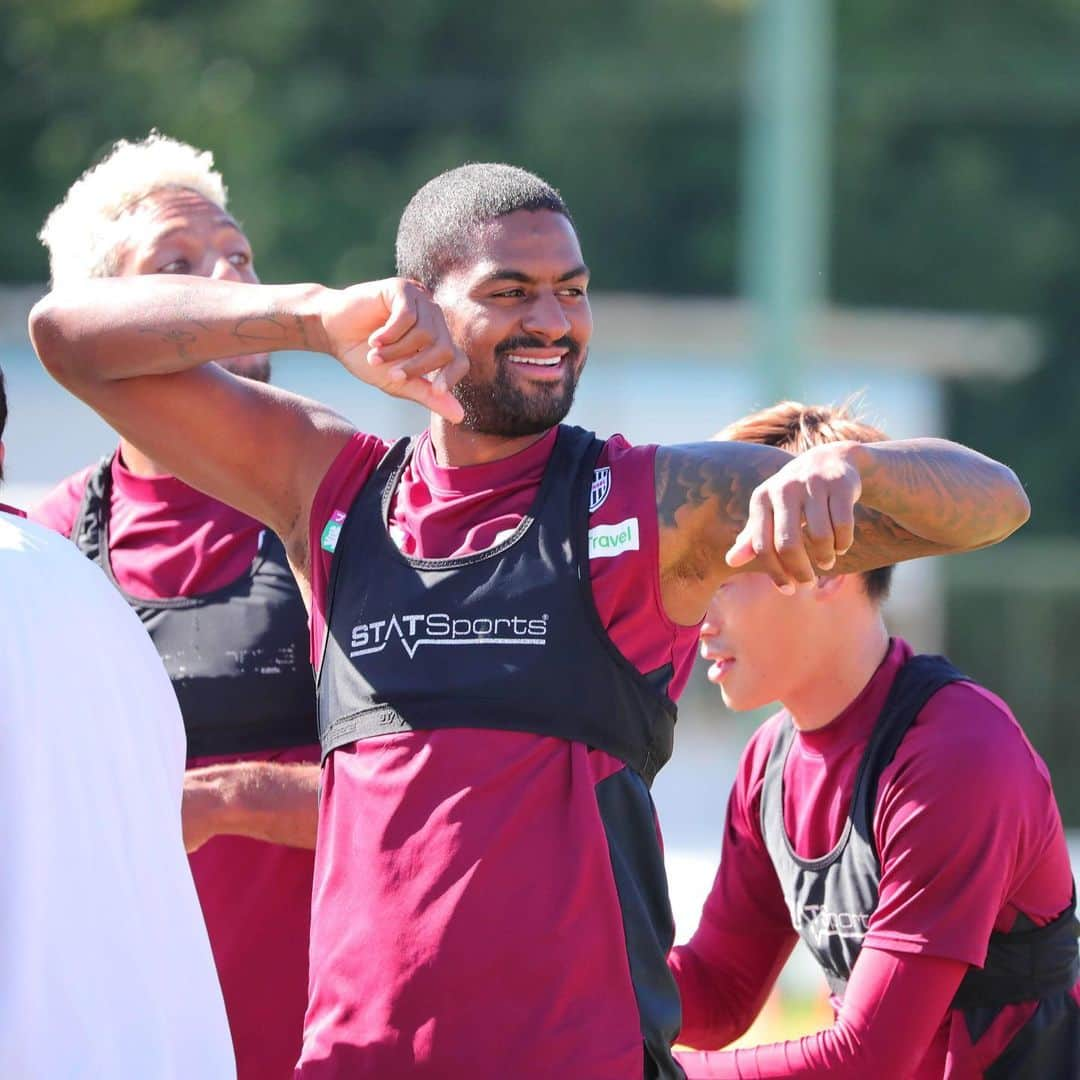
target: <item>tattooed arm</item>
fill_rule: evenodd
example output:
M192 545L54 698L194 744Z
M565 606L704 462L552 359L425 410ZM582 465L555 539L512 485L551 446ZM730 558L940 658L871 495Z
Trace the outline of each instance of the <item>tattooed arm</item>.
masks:
M354 375L396 396L412 398L456 420L461 410L448 391L466 365L451 343L440 311L417 286L392 279L336 291L316 285L269 286L186 276L140 275L91 281L48 294L30 313L30 336L43 364L57 380L96 410L121 435L182 479L269 524L306 563L306 518L319 481L351 433L350 426L330 410L284 391L233 376L206 362L256 352L290 349L332 353ZM432 382L422 376L439 372Z
M1026 521L1031 508L1018 480L1009 468L965 447L937 438L867 444L842 441L818 446L794 458L782 451L753 444L717 442L659 449L656 462L662 594L667 612L679 623L697 622L715 588L734 571L765 572L785 590L822 572L856 573L918 557L977 549L1002 540Z

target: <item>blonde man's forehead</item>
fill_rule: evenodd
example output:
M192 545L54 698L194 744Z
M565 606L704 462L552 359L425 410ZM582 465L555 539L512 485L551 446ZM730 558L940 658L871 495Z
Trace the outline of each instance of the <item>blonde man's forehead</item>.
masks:
M135 143L120 139L102 161L85 172L71 187L63 200L49 216L38 236L49 252L53 283L107 275L116 244L122 241L124 230L117 222L152 193L168 189L191 191L224 211L227 205L227 192L220 173L213 168L213 154L152 131L148 137Z

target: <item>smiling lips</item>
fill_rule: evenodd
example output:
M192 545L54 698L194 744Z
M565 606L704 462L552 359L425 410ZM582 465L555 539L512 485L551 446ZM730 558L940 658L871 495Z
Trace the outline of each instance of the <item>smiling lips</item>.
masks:
M507 355L506 359L516 365L532 367L537 373L543 371L554 371L560 368L563 360L567 355L567 349L532 349L524 350Z

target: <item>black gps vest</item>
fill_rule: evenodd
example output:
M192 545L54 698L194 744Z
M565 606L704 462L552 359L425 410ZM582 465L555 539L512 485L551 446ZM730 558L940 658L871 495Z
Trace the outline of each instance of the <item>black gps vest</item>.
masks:
M930 698L947 684L968 680L942 656L914 656L899 670L858 767L850 812L839 840L831 852L815 860L797 857L785 827L783 813L783 769L796 732L790 720L782 723L766 764L760 807L762 835L779 880L794 927L819 964L833 993L842 997L878 899L880 865L873 835L873 818L879 777L894 757L902 739ZM1080 1012L1068 995L1080 975L1074 895L1071 905L1052 923L1038 928L1022 914L1011 931L991 934L985 966L968 970L951 1005L963 1011L973 1043L984 1034L1004 1005L1038 1000L1037 1010L985 1075L990 1080L1080 1077Z
M596 785L597 801L607 838L621 909L644 1046L644 1077L666 1080L683 1076L670 1051L681 1022L677 992L665 960L675 934L648 784L671 755L676 706L619 652L601 623L592 595L588 541L589 491L602 442L580 428L561 426L533 505L510 536L485 551L450 559L417 559L399 552L388 533L389 507L414 446L406 439L393 446L355 499L337 538L327 593L327 637L318 680L319 724L323 755L355 741L393 732L461 727L525 732L579 742L605 751L630 766Z
M279 538L269 530L263 530L257 554L248 572L225 587L200 596L153 600L135 597L121 590L113 574L109 557L109 518L112 458L105 458L91 475L70 537L80 550L99 565L142 620L166 667L184 717L188 758L264 751L307 745L316 741L314 690L308 655L307 616Z

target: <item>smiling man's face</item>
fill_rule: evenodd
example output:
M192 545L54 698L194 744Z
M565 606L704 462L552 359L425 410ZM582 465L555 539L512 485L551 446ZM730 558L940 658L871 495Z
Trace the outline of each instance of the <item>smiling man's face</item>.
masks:
M587 296L588 276L574 228L564 215L549 210L519 210L485 224L477 239L474 260L448 270L434 292L453 336L470 360L470 373L454 389L465 410L464 427L478 433L512 438L541 433L562 421L569 412L592 334L592 316Z

